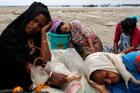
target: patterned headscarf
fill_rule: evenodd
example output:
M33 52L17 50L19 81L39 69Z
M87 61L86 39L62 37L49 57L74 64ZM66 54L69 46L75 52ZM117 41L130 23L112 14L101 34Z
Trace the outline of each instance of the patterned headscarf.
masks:
M50 30L50 32L56 33L56 31L58 27L62 22L63 24L63 21L58 18L54 18L56 19L53 19L53 24Z

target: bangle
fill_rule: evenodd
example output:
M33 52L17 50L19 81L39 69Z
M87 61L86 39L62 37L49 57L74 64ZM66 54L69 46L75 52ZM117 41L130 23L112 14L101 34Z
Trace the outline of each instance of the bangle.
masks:
M52 70L49 74L49 77L50 79L53 73Z
M91 49L95 48L93 47L89 48Z
M47 40L43 40L40 42L47 42Z

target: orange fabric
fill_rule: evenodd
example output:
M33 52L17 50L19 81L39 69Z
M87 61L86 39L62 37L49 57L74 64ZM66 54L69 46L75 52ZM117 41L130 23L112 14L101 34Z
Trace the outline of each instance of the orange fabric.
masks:
M15 87L12 93L16 93L23 92L23 88L19 86L18 86L16 87Z
M136 66L136 67L140 73L140 67L138 65L140 61L140 55L138 55L135 60Z
M39 93L42 91L42 88L50 88L52 87L45 85L47 84L41 84L33 91L36 93L40 92Z

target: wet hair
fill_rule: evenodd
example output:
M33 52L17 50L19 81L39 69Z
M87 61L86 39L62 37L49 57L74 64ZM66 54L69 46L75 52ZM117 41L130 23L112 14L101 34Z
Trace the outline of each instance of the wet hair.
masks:
M61 32L61 28L64 24L62 21L57 28L56 31L57 34L61 34L62 30Z
M136 19L134 18L127 18L121 21L121 29L123 29L123 32L126 34L130 34L130 36L135 29L136 27Z
M91 79L94 83L95 81L95 75L100 73L104 70L97 70L93 72L92 72L90 76L90 81Z

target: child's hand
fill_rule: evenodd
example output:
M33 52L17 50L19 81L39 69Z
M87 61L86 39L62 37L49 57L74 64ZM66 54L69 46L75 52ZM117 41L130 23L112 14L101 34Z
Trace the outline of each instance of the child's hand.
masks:
M96 52L95 51L95 48L94 47L90 47L91 54L92 53Z

